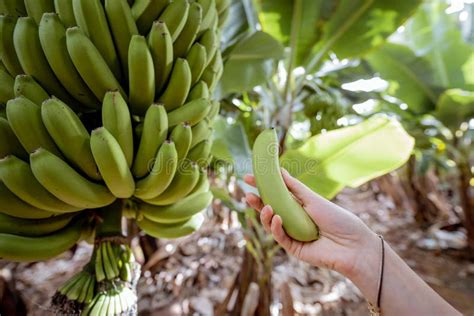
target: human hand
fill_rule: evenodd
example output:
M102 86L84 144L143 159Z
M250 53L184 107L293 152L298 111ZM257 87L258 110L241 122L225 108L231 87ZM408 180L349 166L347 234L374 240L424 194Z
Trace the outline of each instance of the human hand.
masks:
M355 215L316 194L299 181L291 176L286 170L282 169L282 175L287 187L320 229L320 239L312 242L303 242L297 241L288 236L283 229L281 217L274 214L270 205L264 205L261 199L253 193L246 193L246 201L251 207L260 212L260 219L266 231L272 234L274 238L286 251L299 259L314 265L328 268L339 272L349 277L363 265L369 255L373 255L373 249L378 249L380 242L377 236ZM255 178L251 175L246 175L243 180L250 185L255 187Z

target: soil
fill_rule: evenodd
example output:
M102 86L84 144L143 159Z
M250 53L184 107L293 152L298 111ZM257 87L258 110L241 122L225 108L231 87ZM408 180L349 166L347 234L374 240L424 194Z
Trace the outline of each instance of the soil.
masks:
M189 237L172 241L158 240L158 250L146 265L138 287L140 315L214 315L214 310L224 299L240 268L241 255L245 245L235 216L231 215L230 220L218 225L209 220L200 231ZM383 195L374 193L367 189L346 190L338 196L335 202L351 210L359 216L375 231L381 234L418 274L448 301L465 315L474 315L474 263L464 260L453 251L434 249L427 250L420 247L420 240L430 241L433 232L419 230L413 219L413 215L404 210L395 210L391 201ZM275 258L272 277L274 284L272 315L282 314L283 302L293 301L294 312L298 315L368 315L366 302L356 287L339 274L307 265L287 256L283 251L279 251ZM29 315L49 315L49 302L57 287L76 272L89 260L91 245L81 243L73 253L69 252L57 259L35 264L20 264L0 262L0 278L10 285L11 299L16 292L25 304Z

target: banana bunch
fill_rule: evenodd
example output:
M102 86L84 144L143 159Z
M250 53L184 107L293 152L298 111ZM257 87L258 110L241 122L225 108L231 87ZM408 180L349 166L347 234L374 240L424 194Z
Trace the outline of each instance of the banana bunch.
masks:
M129 315L137 303L137 296L131 289L120 283L111 283L109 289L99 292L93 299L91 303L87 304L81 314L85 316L94 315L123 315L121 314Z
M58 288L57 293L53 300L62 300L63 304L65 300L68 301L74 301L80 304L87 304L91 302L93 298L95 290L96 284L95 276L85 269L75 275Z

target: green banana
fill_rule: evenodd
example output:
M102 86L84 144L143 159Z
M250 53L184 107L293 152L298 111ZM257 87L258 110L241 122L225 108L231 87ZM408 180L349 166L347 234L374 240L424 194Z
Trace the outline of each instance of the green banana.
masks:
M212 26L212 21L216 18L213 16L217 15L216 5L216 1L214 0L196 0L197 4L198 3L202 6L203 10L203 17L201 26L200 31L201 33L207 30Z
M132 12L129 5L126 0L105 0L105 10L109 23L122 68L122 72L125 78L128 78L128 60L129 44L132 36L138 34L138 30L132 15Z
M207 51L205 46L197 42L193 44L186 58L189 64L192 76L191 79L191 84L194 85L201 77L208 62L207 59Z
M191 71L188 64L186 60L181 58L177 58L174 65L169 81L166 88L161 96L160 95L159 101L164 104L167 111L171 111L181 106L185 101L189 92L191 85Z
M211 102L211 106L208 115L208 117L211 122L216 118L219 113L220 108L220 104L219 101L213 100Z
M24 72L16 54L13 42L13 36L16 23L16 19L10 16L0 15L0 58L9 74L14 77Z
M74 287L81 278L82 276L82 272L79 272L74 275L64 283L57 289L58 292L64 295L67 295L70 290Z
M188 196L198 193L208 192L210 188L210 184L208 178L207 170L201 168L200 175L198 182Z
M103 244L96 244L95 251L95 259L94 263L96 279L99 283L100 282L106 279L106 273L104 269L104 266L101 248Z
M115 49L113 40L109 28L107 20L101 0L73 0L73 6L74 14L77 24L98 50L117 80L121 79L120 63Z
M204 47L206 51L206 62L205 66L209 65L213 59L219 45L219 38L214 30L210 29L207 29L202 35L199 40L199 43L204 46Z
M84 308L81 313L81 315L88 316L90 316L90 313L95 306L98 300L100 293L99 295L93 296L90 302L88 302ZM93 293L92 295L94 295Z
M81 208L100 208L112 204L116 199L105 186L98 184L92 182L83 177L65 162L58 157L44 149L39 149L30 155L30 162L33 173L37 180L51 193L61 200L71 205Z
M4 118L0 118L0 159L8 155L14 155L24 160L28 160L28 155L15 135L8 121Z
M102 179L90 148L90 137L89 133L81 121L77 114L64 103L58 99L53 97L44 102L41 107L41 116L44 124L49 134L57 146L68 161L78 168L91 179L98 180Z
M78 208L67 204L61 201L47 191L35 178L28 164L14 156L8 156L0 160L0 178L9 190L25 202L31 205L44 210L57 213L68 213L78 211Z
M80 273L80 275L79 279L69 290L66 295L68 299L74 301L78 300L78 299L85 284L88 280L88 279L84 273Z
M0 233L12 234L16 235L27 236L31 237L34 236L42 236L50 234L55 232L63 228L70 223L75 214L67 214L56 216L50 218L44 219L39 219L35 220L18 218L7 215L0 213Z
M153 63L155 71L155 81L156 87L155 92L156 96L163 88L167 82L173 67L173 42L169 31L165 23L161 21L155 21L153 24L148 37L148 43L153 60Z
M114 196L121 198L128 198L132 196L135 190L135 182L128 166L126 158L121 149L120 145L110 132L103 127L94 130L91 135L90 144L93 156L105 183Z
M195 164L188 163L184 163L179 166L177 171L171 183L166 190L155 198L145 200L146 203L154 205L167 205L172 204L178 201L188 195L193 189L197 183L199 179L199 170Z
M141 34L147 34L152 26L153 22L156 20L163 10L167 7L171 0L135 0L131 9L131 10L137 26Z
M85 295L84 303L86 304L90 304L92 301L94 293L95 285L96 285L96 281L94 277L92 275L91 279L91 283L89 285L86 296Z
M192 128L192 137L191 148L192 148L198 144L206 139L209 139L212 130L209 126L209 125L208 121L204 120L201 121L201 122L196 125Z
M4 0L0 2L0 14L10 15L15 17L24 16L27 14L26 9L24 5L24 1L20 0Z
M0 257L6 260L21 262L30 262L50 259L62 253L70 248L78 241L81 236L81 231L82 221L77 221L53 234L40 237L29 237L7 234L0 234Z
M185 57L191 46L195 40L199 31L201 25L202 19L202 8L200 4L194 2L190 4L188 17L185 25L177 39L174 42L173 47L174 57Z
M42 121L41 114L41 108L29 100L21 96L8 101L6 111L8 120L12 129L25 150L30 153L40 147L47 149L57 155L61 156L60 152L57 148L53 140L48 133Z
M142 134L140 140L137 153L133 164L132 171L135 177L139 178L143 177L149 173L151 164L161 144L165 141L168 130L168 119L165 108L162 105L152 104L148 109L145 115Z
M191 127L186 123L181 123L176 126L172 131L170 135L170 139L176 144L176 149L178 157L178 162L182 161L187 156L192 140L192 134Z
M89 288L90 284L94 281L94 278L92 277L87 277L85 283L84 283L80 292L80 294L77 299L77 300L79 303L83 303L85 301Z
M0 104L5 105L10 99L14 98L14 81L13 77L9 74L5 68L1 67L0 68Z
M140 204L138 210L143 216L152 221L163 224L167 224L178 223L187 220L197 213L203 210L209 206L213 197L211 192L204 192L202 193L192 194L177 202L171 205L165 206L154 206L147 204Z
M187 122L189 125L194 126L207 116L209 112L210 108L209 100L201 98L189 102L169 113L168 114L168 123L169 127L173 127L183 122Z
M156 238L160 238L171 239L182 237L193 233L200 228L204 220L204 214L198 213L189 219L185 221L173 224L162 224L156 223L145 218L137 221L137 224L146 234Z
M90 90L77 71L68 53L66 42L66 30L56 13L45 13L43 16L39 25L39 38L45 56L51 68L56 76L68 92L83 105L88 108L97 108L99 104L97 99Z
M208 99L210 98L210 94L209 89L205 81L198 81L191 90L188 95L186 102L189 102L198 99L203 98Z
M22 200L14 194L6 187L4 183L0 181L0 212L10 216L26 219L43 219L51 217L57 214L42 210L37 208L33 206L28 204Z
M209 155L210 155L212 146L212 141L210 141L206 139L198 144L190 150L187 159L191 161L195 162L202 168L206 168Z
M188 0L174 0L169 4L159 16L159 20L164 22L167 26L171 36L173 42L175 42L180 34L183 30L187 20L190 6Z
M145 37L138 35L133 35L130 43L128 57L129 81L129 101L132 113L139 115L144 115L148 107L153 103L155 95L155 76L152 56L147 46L147 43Z
M28 15L29 16L33 18L37 25L38 24L39 24L43 14L46 13L50 12L54 12L54 4L53 0L24 0L26 11Z
M222 74L223 68L222 56L221 56L220 52L217 52L214 56L213 60L211 62L206 68L203 73L201 79L202 80L206 82L211 92L212 91L213 91L219 79Z
M36 82L34 78L28 75L18 75L15 79L14 87L14 91L15 97L23 96L39 106L46 100L49 98L48 93Z
M88 37L77 27L67 29L66 34L66 38L67 48L74 65L85 82L99 100L102 100L106 92L112 90L118 90L125 99L126 97L125 93L101 54Z
M94 305L94 306L90 311L90 313L85 313L85 315L97 316L106 315L105 311L103 312L104 306L106 310L107 308L107 306L105 305L107 297L105 294L101 293L102 294L99 294L97 301Z
M114 274L117 278L119 276L118 259L115 254L116 246L112 244L113 243L109 241L107 242L106 243L106 248L108 255L109 258L111 262L112 268L114 272Z
M100 245L100 250L102 258L105 273L106 277L107 280L111 280L115 278L116 276L112 267L112 259L114 258L110 258L108 253L107 250L107 246L108 242L102 242Z
M131 167L133 160L134 148L132 124L130 111L126 102L118 91L110 91L105 94L102 107L102 125L112 134L119 144L126 158L128 167Z
M168 188L177 170L178 160L178 156L174 142L167 140L161 146L155 158L154 163L149 175L148 175L143 179L137 182L135 196L141 199L148 199L155 198Z
M54 0L54 2L55 12L58 14L60 19L62 23L66 28L73 27L77 25L74 15L72 0Z
M70 105L75 100L69 95L54 74L43 52L39 38L38 31L38 27L31 17L22 17L18 19L13 35L15 50L24 73L30 75L50 94L54 95Z
M262 131L255 141L253 148L253 169L258 190L263 201L263 203L271 205L275 213L281 217L283 221L283 226L287 234L296 240L303 241L311 241L319 238L319 231L317 226L311 219L304 209L294 198L288 190L281 174L281 170L278 159L278 138L275 130L273 128Z

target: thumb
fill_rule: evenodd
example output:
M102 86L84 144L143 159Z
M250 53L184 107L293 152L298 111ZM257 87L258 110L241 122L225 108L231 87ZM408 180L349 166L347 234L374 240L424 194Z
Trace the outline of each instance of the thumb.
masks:
M287 187L295 197L299 200L304 204L308 204L307 203L312 195L314 195L314 192L312 191L305 185L295 178L290 175L286 169L282 168L281 169L282 175L285 183Z

